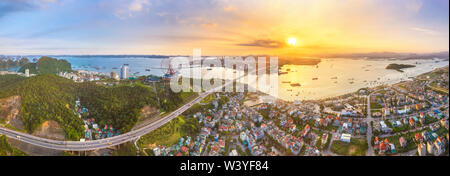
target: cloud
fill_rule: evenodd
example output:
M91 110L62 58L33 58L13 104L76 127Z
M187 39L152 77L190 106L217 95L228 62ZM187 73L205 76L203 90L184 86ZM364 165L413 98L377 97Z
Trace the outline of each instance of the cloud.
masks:
M150 6L152 5L150 1L148 0L133 0L132 2L128 4L126 8L119 7L119 9L115 11L115 16L121 19L126 19L132 17L141 12L145 10L148 11Z
M45 7L50 3L57 3L60 1L58 0L1 0L0 3L0 18L12 13L23 11L27 11Z
M129 5L128 9L133 12L138 12L142 11L145 6L149 6L152 4L148 1L150 0L135 0Z
M421 0L410 0L412 1L408 1L406 4L406 7L407 9L412 11L417 12L421 9L423 5L423 1Z
M210 22L206 23L201 24L202 28L207 29L212 29L216 28L218 24L217 23L213 23Z
M248 46L255 47L272 48L281 48L285 46L285 43L283 42L278 41L274 40L256 40L254 41L249 43L245 43L237 44L239 46Z
M30 10L34 8L34 5L29 3L28 1L24 1L6 0L2 0L4 1L0 1L0 18L7 15L11 13L22 11Z
M412 30L424 33L428 35L439 35L440 33L436 31L429 29L422 28L416 27L411 27L413 28L409 28Z
M229 12L236 11L237 10L234 6L230 5L229 5L225 7L224 6L224 11Z

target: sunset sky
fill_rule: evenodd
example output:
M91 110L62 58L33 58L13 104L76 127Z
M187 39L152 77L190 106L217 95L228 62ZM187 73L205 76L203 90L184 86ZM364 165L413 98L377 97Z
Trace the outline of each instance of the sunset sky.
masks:
M285 56L312 56L324 54L377 52L408 52L417 53L449 51L449 0L444 0L0 0L0 55L31 54L140 54L191 55L193 48L201 48L204 55L236 55L263 54ZM295 46L287 44L290 38L296 38Z

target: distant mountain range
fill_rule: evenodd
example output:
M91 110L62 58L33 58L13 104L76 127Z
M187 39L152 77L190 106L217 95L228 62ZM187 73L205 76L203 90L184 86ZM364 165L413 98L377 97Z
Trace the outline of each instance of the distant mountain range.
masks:
M445 59L449 59L449 53L450 52L446 51L445 52L425 53L420 54L416 53L405 53L385 52L364 53L339 54L335 54L325 55L322 57L337 58L365 58L372 59L391 58L407 60L410 59L431 59L436 58Z

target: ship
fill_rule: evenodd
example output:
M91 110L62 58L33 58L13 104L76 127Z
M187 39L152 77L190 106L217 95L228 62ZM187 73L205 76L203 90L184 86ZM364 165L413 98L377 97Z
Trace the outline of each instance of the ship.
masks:
M302 85L298 83L293 83L295 84L291 84L291 87L300 87Z
M318 80L318 78L312 78L312 80Z
M279 72L278 75L288 74L288 72Z
M290 81L283 81L282 83L286 84L290 84L292 82Z

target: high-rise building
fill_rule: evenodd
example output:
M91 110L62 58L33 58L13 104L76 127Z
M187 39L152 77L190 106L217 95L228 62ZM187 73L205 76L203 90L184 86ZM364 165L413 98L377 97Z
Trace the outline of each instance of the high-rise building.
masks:
M124 64L121 68L120 77L122 79L128 79L129 77L129 66L128 64Z

